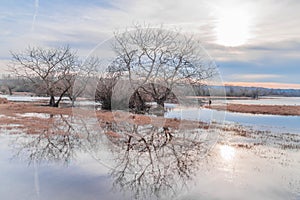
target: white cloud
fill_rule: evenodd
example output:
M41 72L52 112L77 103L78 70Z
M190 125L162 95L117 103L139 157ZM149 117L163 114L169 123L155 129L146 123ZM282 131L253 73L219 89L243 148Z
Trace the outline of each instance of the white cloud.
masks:
M0 33L0 41L1 45L0 56L5 58L9 57L9 50L21 50L25 48L29 45L37 45L48 46L68 44L79 50L79 52L82 56L86 56L91 49L104 40L112 36L113 31L131 26L134 22L156 24L164 24L168 27L177 27L187 32L193 32L202 41L203 45L209 54L218 61L268 62L263 58L274 59L280 59L284 62L292 58L299 58L300 26L300 12L300 1L292 0L279 2L275 0L250 1L226 0L214 0L210 1L202 0L176 0L172 1L166 0L113 0L108 3L112 5L103 7L98 5L88 4L79 6L69 1L67 7L61 7L58 5L53 5L49 3L50 7L43 7L42 3L38 6L32 5L31 12L26 10L15 13L11 11L0 12L0 26L6 29ZM226 47L216 44L217 39L216 28L220 10L230 11L233 8L240 9L249 15L250 32L251 37L247 40L246 45L235 47ZM242 78L254 80L266 78L277 78L266 74L260 74L260 76L246 76ZM38 13L37 17L32 18L36 12L38 7ZM31 30L31 24L34 24L34 31ZM40 1L35 0L35 4Z
M197 33L201 36L203 43L215 43L217 39L215 29L219 12L226 10L230 11L234 7L245 10L249 8L252 14L253 21L251 26L252 38L248 43L259 44L269 41L287 40L292 38L299 37L299 32L300 28L296 25L300 16L297 12L292 12L299 8L299 3L292 3L296 6L291 6L286 3L274 3L274 1L263 1L252 3L249 1L221 1L217 0L211 1L193 0L182 1L156 0L152 1L144 0L116 0L111 2L112 7L102 7L91 5L79 7L70 3L67 10L59 10L55 12L51 12L51 6L48 13L44 13L47 8L42 9L40 5L38 19L34 18L35 30L32 34L35 39L44 43L57 41L57 43L63 41L89 43L94 43L94 40L102 40L104 35L109 35L117 28L121 29L132 25L133 22L157 24L165 24L179 27L186 31ZM242 51L238 48L228 53L240 55ZM219 46L213 46L214 49L220 48L216 50L225 51ZM227 53L228 49L224 49ZM34 8L37 9L37 4ZM27 32L23 30L22 33Z

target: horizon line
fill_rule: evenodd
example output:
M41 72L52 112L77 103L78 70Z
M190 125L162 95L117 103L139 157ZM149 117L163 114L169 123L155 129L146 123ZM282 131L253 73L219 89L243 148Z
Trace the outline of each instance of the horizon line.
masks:
M274 89L300 89L300 84L290 83L286 83L268 82L224 82L224 86L234 86L251 87L260 87Z

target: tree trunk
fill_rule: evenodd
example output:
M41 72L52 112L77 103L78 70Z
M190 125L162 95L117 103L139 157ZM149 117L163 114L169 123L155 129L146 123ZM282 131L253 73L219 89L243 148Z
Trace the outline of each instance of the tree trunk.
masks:
M55 107L55 100L54 95L51 95L50 98L49 106L54 107Z
M71 105L73 108L75 105L76 97L73 97L71 100L72 104Z
M12 95L12 89L9 87L8 86L9 95Z
M163 99L157 99L156 102L158 105L159 106L163 108L164 108L164 104L165 100Z
M75 102L77 98L75 97L77 96L68 95L69 99L71 102L71 107L75 107Z
M61 95L57 101L55 102L53 107L58 107L60 102L61 101L64 94L61 94Z
M167 99L168 99L171 92L171 91L168 87L163 95L162 93L162 96L156 97L154 97L154 99L158 105L158 106L162 106L160 107L164 108L164 104Z
M71 87L69 87L65 89L61 94L58 100L56 100L58 101L54 103L53 107L58 107L60 102L61 101L63 97L69 89Z
M147 112L147 107L144 100L139 92L140 91L136 91L134 95L134 100L133 100L134 102L135 112L139 113L143 113Z

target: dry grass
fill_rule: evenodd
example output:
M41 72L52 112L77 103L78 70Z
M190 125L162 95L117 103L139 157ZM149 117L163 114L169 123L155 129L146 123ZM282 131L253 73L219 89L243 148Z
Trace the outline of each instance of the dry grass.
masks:
M72 113L72 109L70 108L56 108L52 107L42 106L38 103L19 103L17 102L15 103L10 102L6 104L0 104L0 114L8 116L15 116L16 113L22 114L25 113L45 113L54 115L59 114L66 114L68 115Z
M6 104L10 102L5 98L0 98L0 104Z
M42 134L53 128L56 128L62 125L68 127L68 123L64 123L64 119L73 116L83 118L96 117L101 127L114 122L119 123L127 122L128 123L140 125L146 125L150 124L157 127L168 127L172 129L178 129L185 130L198 128L207 129L211 127L221 130L223 133L224 137L251 138L255 141L249 143L247 142L238 142L231 145L236 147L249 149L258 145L269 143L283 148L294 149L299 149L299 137L291 134L272 134L268 132L256 131L240 126L224 126L216 124L211 124L211 125L201 122L173 119L166 119L162 117L157 117L133 114L125 112L92 111L79 109L79 108L71 109L73 108L57 108L42 106L36 103L11 103L9 102L5 104L0 104L0 130L12 130L17 129L28 134ZM117 138L120 136L113 132L106 132L107 135L113 138ZM45 117L30 115L23 115L29 113L45 114ZM60 134L57 130L54 134Z
M212 109L223 110L227 110L233 112L247 113L258 114L262 114L281 115L293 115L300 116L300 106L292 106L286 105L282 106L274 105L253 105L233 104L227 104L227 106L221 106L215 105L211 107Z
M140 125L145 125L150 124L157 127L167 127L177 129L188 129L201 128L208 129L210 124L195 121L172 119L167 119L163 117L159 117L142 115L119 111L115 112L103 111L85 110L78 108L58 108L43 106L37 103L18 103L20 102L13 103L9 102L5 104L0 104L0 115L3 115L0 118L0 128L3 127L9 128L12 125L19 125L18 128L22 128L29 134L36 134L41 133L46 130L53 125L55 116L59 115L76 116L74 117L87 118L96 117L100 123L125 122ZM22 115L23 114L30 113L45 114L50 115L45 117L33 116L35 115L30 116Z

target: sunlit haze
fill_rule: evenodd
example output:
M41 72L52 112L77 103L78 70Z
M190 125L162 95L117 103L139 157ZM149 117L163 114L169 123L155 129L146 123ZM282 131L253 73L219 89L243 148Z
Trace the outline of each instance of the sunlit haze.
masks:
M163 24L166 29L175 28L187 33L191 33L200 40L203 46L219 67L222 78L225 82L235 83L261 83L281 87L288 85L300 84L299 78L300 70L299 66L300 60L300 19L300 1L292 0L279 2L275 0L265 1L216 0L208 1L201 0L175 1L117 0L109 1L103 0L77 1L63 1L55 0L51 1L39 0L26 1L16 0L14 1L2 1L0 8L0 25L1 29L0 38L1 47L0 52L0 74L4 73L11 58L10 51L21 51L29 46L37 46L55 47L67 44L78 51L79 56L86 57L93 48L103 41L111 37L116 30L122 31L127 27L131 27L135 23L150 24L154 26Z
M217 40L216 42L221 45L234 47L235 46L245 45L250 38L250 14L247 13L247 10L237 7L228 7L230 6L226 7L222 9L218 9L216 28L215 27L216 32Z

